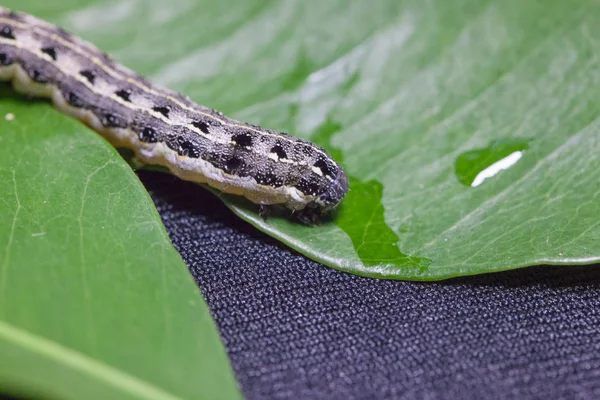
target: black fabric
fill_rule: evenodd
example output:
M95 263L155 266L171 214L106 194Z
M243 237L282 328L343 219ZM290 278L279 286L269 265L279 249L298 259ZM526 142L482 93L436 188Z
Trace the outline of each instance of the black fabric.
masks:
M368 279L333 270L297 254L238 219L206 190L161 173L141 172L140 176L154 199L174 244L182 255L201 288L217 323L246 399L367 399L404 398L433 399L442 398L485 399L600 398L600 270L599 266L577 267L539 267L437 283L417 283Z

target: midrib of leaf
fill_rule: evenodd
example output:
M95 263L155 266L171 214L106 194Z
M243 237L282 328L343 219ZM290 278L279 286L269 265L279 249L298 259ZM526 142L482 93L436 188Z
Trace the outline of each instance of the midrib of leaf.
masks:
M15 345L64 365L85 373L113 387L124 391L141 398L161 400L180 400L181 398L168 393L149 383L134 377L110 366L88 357L81 353L64 347L57 343L2 321L0 321L0 338Z
M17 222L19 213L21 209L21 204L18 197L17 187L16 180L16 173L13 168L12 173L14 189L16 204L16 211L15 209L11 225L11 228L5 251L4 261L3 262L0 273L0 295L5 292L4 289L6 281L6 272L9 266L12 244L14 239L14 235L15 229ZM0 309L0 313L2 313L3 309Z

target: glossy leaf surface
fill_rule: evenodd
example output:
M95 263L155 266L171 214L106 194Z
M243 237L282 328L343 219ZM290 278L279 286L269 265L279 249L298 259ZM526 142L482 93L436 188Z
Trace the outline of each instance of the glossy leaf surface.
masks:
M21 8L35 11L89 40L160 85L170 87L238 119L312 139L329 150L342 162L351 177L351 190L334 220L317 227L305 227L278 217L262 220L251 205L234 197L225 200L242 217L310 257L330 266L362 275L401 279L432 280L541 264L595 263L599 257L596 194L598 190L598 113L600 109L598 49L599 4L588 1L478 0L402 1L238 1L208 2L172 1L92 2L84 6L73 0L50 7L23 1ZM477 158L465 178L456 167L476 152L491 153L498 142L527 142L526 152L508 168L500 169L474 188L464 183L498 160Z

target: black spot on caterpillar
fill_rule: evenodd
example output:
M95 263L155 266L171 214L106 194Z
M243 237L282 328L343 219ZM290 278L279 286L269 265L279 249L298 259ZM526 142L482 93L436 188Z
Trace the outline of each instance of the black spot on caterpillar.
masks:
M206 122L200 121L193 121L192 124L195 127L205 134L209 134L209 126Z
M93 85L95 81L96 74L91 70L83 70L79 72L79 74L86 78L89 83Z
M154 111L159 113L168 118L169 116L170 108L166 106L155 106L151 109Z
M49 56L55 61L56 61L56 51L54 48L50 47L45 47L47 48L42 48L41 51Z
M279 160L283 159L287 159L287 155L285 151L281 145L277 144L271 148L270 152L275 154Z
M131 90L126 89L122 89L117 91L116 90L115 95L128 102L131 102L130 98L131 94Z
M155 143L158 141L158 137L157 133L154 128L150 127L145 127L139 132L138 136L140 141L147 143Z
M0 31L0 37L7 38L5 39L10 39L14 40L15 38L12 32L12 28L9 26L4 25Z
M250 133L246 132L241 132L243 133L238 133L232 136L232 141L237 145L243 147L251 147L253 142L252 136Z

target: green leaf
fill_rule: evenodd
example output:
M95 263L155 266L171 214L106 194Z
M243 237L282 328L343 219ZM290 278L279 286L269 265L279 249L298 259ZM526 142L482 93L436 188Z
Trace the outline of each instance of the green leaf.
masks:
M599 92L594 89L600 74L597 61L599 4L591 1L532 0L338 1L321 2L316 0L191 2L186 0L133 2L94 1L84 7L74 0L50 7L33 0L12 3L77 33L157 83L179 91L204 104L239 119L311 139L328 149L345 167L350 176L351 190L334 219L316 227L306 227L279 217L259 218L255 207L242 199L223 196L226 203L241 217L308 256L329 266L361 275L396 279L433 280L523 267L536 264L583 264L597 262L600 256L597 196Z
M599 93L594 86L600 75L597 58L600 9L595 1L527 1L364 1L262 3L265 8L251 17L243 18L228 33L216 34L217 38L192 35L199 43L189 45L152 74L155 81L180 90L239 119L290 132L321 144L343 163L351 177L349 193L334 220L317 227L304 227L281 218L260 219L252 205L238 198L224 198L237 214L304 254L330 266L361 275L397 279L431 280L503 270L537 264L585 264L597 262L600 254L597 197ZM216 30L218 23L210 24L202 33ZM135 65L134 56L123 55Z
M24 101L2 86L0 109L0 212L0 390L40 398L77 399L232 399L241 397L226 355L206 304L184 264L172 245L151 200L132 170L106 142L81 124L58 113L46 103Z
M230 197L227 201L240 216L301 252L332 267L370 277L418 280L433 280L519 268L537 264L592 264L600 259L599 191L600 149L600 93L596 88L600 77L600 24L600 4L589 1L482 0L394 1L315 4L292 12L272 7L276 27L248 28L246 36L261 44L260 38L273 35L267 45L226 41L237 49L248 46L262 56L237 65L230 59L224 71L196 79L181 74L177 87L195 92L198 100L218 99L224 110L243 120L285 130L318 142L343 162L350 176L350 191L333 222L309 229L276 217L264 222L247 203ZM212 88L219 82L238 82L246 77L248 83L228 86L224 94ZM298 82L270 90L291 76ZM157 75L171 77L172 66Z

